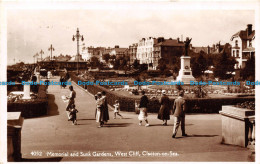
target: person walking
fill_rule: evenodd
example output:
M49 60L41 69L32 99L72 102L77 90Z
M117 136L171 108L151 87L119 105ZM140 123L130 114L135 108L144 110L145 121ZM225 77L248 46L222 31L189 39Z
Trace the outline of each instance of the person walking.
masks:
M149 126L147 116L148 118L147 109L149 101L147 96L145 95L145 91L142 90L142 97L141 97L139 106L140 112L138 117L139 121L139 125L141 126L142 125L142 121L143 119L146 123L145 127L146 126L147 127Z
M99 92L97 93L96 106L96 113L95 118L96 116L96 122L100 123L99 124L98 128L99 128L103 127L104 123L103 117L104 113L103 102L104 98L103 100L101 92Z
M104 91L100 92L102 93L103 104L102 105L104 112L103 116L103 120L104 122L108 122L109 118L108 104L107 103L106 92Z
M161 105L160 109L158 113L158 119L163 120L163 125L166 126L167 126L167 120L170 120L170 115L171 103L169 98L166 94L166 92L164 89L162 92L162 96L160 100L160 105Z
M77 117L76 113L78 113L78 111L75 107L75 104L72 104L72 109L70 111L69 118L70 122L71 120L73 125L77 125Z
M114 108L114 119L116 119L116 115L120 116L122 120L123 116L120 114L119 113L120 109L120 105L118 100L116 100L114 106L113 104Z
M75 102L74 98L75 100L76 97L76 93L73 89L73 86L69 86L70 94L71 95L67 96L67 99L69 99L66 109L66 111L69 111L69 109L72 109L72 106Z
M180 90L179 95L177 99L175 99L173 107L174 122L173 133L172 138L175 138L176 134L177 134L178 128L181 122L181 124L182 136L187 136L187 134L185 132L185 116L186 106L185 101L183 97L184 96L184 92Z

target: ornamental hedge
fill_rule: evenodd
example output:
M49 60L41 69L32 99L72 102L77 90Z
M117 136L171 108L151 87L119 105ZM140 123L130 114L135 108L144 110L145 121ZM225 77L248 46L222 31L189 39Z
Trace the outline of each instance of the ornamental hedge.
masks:
M48 101L46 91L46 86L42 85L40 85L38 91L37 98L35 99L26 100L20 99L14 102L8 101L7 106L7 111L10 112L21 112L22 117L27 118L42 116L47 114L48 106Z
M222 105L235 105L238 103L242 103L246 101L255 101L255 97L251 96L253 97L234 97L212 98L199 98L185 99L186 101L187 109L187 113L219 113L222 107ZM80 85L82 88L87 89L90 93L94 95L98 92L106 91L107 99L109 105L114 105L116 99L117 100L118 100L120 104L120 110L122 111L135 112L135 102L140 100L139 98L131 97L124 96L119 94L114 91L111 91L101 86L95 85L87 85L89 86ZM152 113L156 113L160 110L160 105L158 99L150 100L150 101L148 105L148 112ZM73 81L77 84L79 80L83 82L87 81L82 78L78 77L73 74L70 75L72 81ZM171 99L172 106L175 99Z

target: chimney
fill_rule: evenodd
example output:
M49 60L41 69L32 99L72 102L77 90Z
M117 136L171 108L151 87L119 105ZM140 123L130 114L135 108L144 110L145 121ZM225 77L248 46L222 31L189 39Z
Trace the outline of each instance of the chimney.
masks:
M251 33L252 35L252 24L248 24L247 27L247 31L248 37Z
M210 54L210 48L209 44L207 48L208 50L208 54Z
M119 45L115 45L115 48L119 48Z
M158 44L159 43L164 41L164 38L162 37L160 37L156 40L158 40Z
M177 40L178 44L180 42L179 38L180 39L178 36Z

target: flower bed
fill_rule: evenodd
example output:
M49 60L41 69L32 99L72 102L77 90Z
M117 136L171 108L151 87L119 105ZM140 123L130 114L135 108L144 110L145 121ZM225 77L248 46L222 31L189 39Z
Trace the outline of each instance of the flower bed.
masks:
M219 113L222 107L222 105L234 105L238 103L242 103L246 101L255 101L255 97L251 96L253 97L237 97L205 98L190 98L186 99L187 107L187 113ZM107 95L107 100L109 105L113 105L115 102L115 100L119 100L120 106L121 106L121 110L124 111L135 112L135 101L139 101L140 99L141 98L137 98L128 96L124 96L115 92L109 90L101 86L95 85L90 85L86 87L81 85L81 87L86 88L91 94L95 94L98 92L106 91ZM160 105L158 99L150 100L150 101L148 105L148 111L151 113L156 113L159 111ZM79 81L88 81L71 74L70 76L72 81L76 83ZM175 99L171 99L172 105Z
M48 105L48 101L46 91L46 86L42 85L39 88L38 93L37 95L33 94L32 96L31 94L32 99L26 100L22 99L22 96L20 95L12 95L12 94L8 96L7 111L10 112L16 112L20 111L22 116L23 117L27 118L40 116L48 114L47 113Z
M255 110L255 102L253 101L247 101L245 102L236 104L236 107L249 109L254 110Z

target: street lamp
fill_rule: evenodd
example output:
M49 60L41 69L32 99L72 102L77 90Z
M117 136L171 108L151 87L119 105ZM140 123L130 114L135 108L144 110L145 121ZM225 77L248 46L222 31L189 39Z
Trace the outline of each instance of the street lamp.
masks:
M42 54L44 54L44 52L41 48L41 51L39 52L41 55L41 62L42 60Z
M77 74L79 74L79 65L78 67L79 61L79 39L81 38L82 43L84 40L84 39L83 35L80 35L79 30L77 27L76 35L73 35L73 36L72 40L75 41L75 36L77 40Z
M48 49L50 52L51 50L51 55L50 60L52 60L52 51L54 51L55 50L53 46L52 47L52 43L51 45Z
M40 55L37 53L32 57L34 57L34 61L35 65L36 63L35 57L37 60L37 57Z

